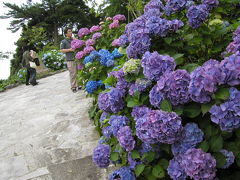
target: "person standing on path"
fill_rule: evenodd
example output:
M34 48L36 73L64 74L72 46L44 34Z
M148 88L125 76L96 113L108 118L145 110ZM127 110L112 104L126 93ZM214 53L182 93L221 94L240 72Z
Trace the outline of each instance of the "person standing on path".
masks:
M36 69L30 66L30 62L34 62L36 61L34 60L38 58L36 56L35 58L31 56L32 54L32 49L31 51L27 50L25 50L23 54L22 62L22 66L27 69L26 81L26 85L29 85L29 83L34 86L38 84L38 82L36 80Z
M74 60L74 51L71 47L71 41L73 40L72 35L72 29L68 28L67 27L64 31L65 37L66 35L65 39L62 40L60 46L60 51L64 53L65 53L65 57L67 62L67 67L69 71L70 77L71 88L72 92L76 93L78 88L77 77L77 64Z

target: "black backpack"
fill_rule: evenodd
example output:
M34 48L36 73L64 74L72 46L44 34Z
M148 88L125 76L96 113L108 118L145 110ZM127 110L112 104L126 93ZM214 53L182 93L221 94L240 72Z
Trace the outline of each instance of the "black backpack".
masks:
M35 58L34 61L36 65L36 66L40 66L40 62L38 58Z

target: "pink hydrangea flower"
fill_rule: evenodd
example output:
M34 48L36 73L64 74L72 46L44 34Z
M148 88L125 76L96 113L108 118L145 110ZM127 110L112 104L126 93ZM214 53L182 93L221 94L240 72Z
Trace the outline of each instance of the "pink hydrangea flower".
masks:
M92 46L96 43L94 39L88 39L86 42L86 46Z
M107 17L106 20L108 21L112 21L113 20L112 17Z
M83 58L86 54L84 51L79 51L81 52L77 52L75 58L79 60Z
M126 19L127 18L123 15L120 14L116 15L113 17L114 22L116 20L121 21L125 21Z
M102 27L97 25L98 26L92 26L90 29L90 31L91 33L96 32L102 30Z
M116 39L112 41L112 46L117 47L121 46L120 45L120 43L119 39Z
M71 48L75 50L76 49L80 48L85 45L85 42L82 40L75 39L71 41Z
M118 20L114 20L113 23L112 23L109 25L109 29L118 28L119 26L119 21Z
M94 33L92 37L92 39L96 40L97 39L103 36L102 35L100 32L96 32L98 33Z
M90 34L90 30L87 28L81 28L78 32L78 36L81 38L85 36L86 35Z
M90 46L86 46L83 51L86 53L84 54L88 54L96 49L93 48L95 47Z

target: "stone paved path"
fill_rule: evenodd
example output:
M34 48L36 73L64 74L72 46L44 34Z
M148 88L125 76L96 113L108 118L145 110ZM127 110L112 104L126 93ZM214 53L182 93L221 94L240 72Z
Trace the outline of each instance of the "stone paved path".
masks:
M82 90L74 94L69 89L69 82L68 71L39 80L39 86L28 86L22 85L2 93L0 93L0 180L103 180L107 179L106 170L98 169L92 162L91 156L93 149L97 144L99 138L91 121L89 120L87 111L91 103L91 99L85 97L85 94Z

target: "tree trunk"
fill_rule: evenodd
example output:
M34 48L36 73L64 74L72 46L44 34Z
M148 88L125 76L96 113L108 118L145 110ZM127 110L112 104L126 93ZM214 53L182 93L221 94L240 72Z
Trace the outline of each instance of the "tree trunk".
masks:
M54 32L53 37L54 35L53 39L54 37L54 45L57 46L58 44L58 28L57 23L54 23Z

